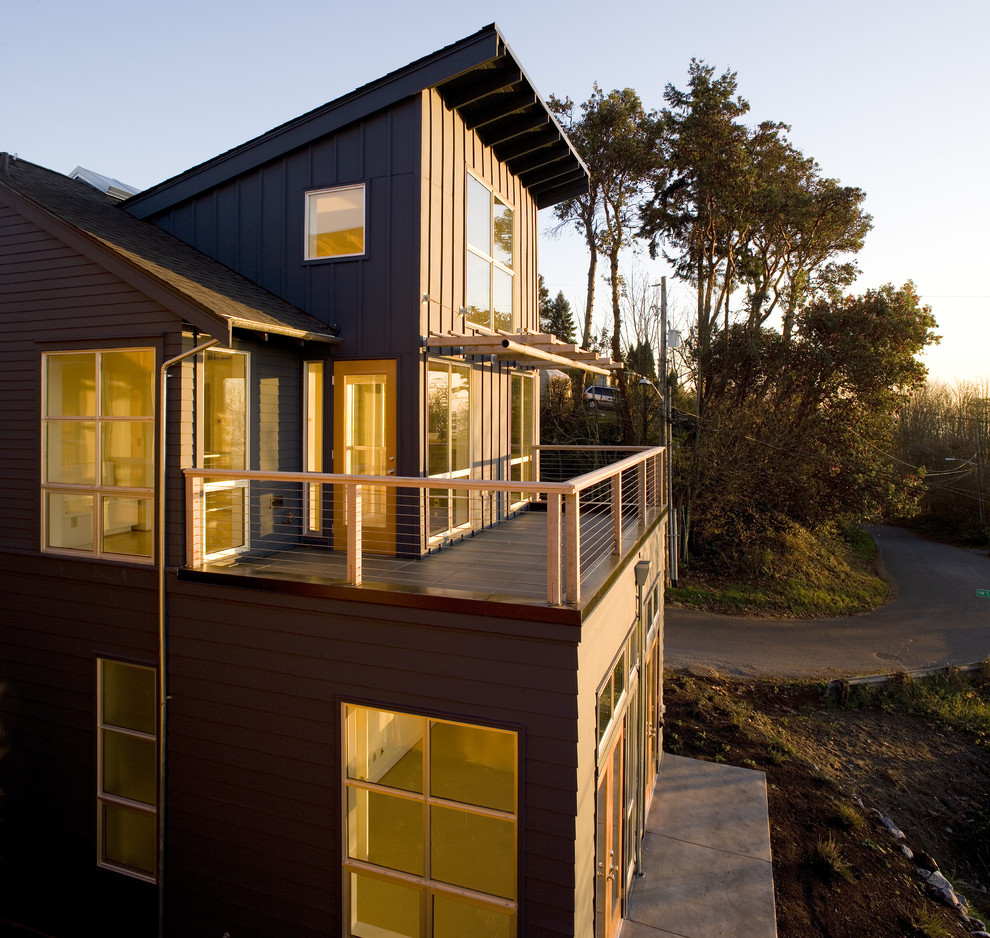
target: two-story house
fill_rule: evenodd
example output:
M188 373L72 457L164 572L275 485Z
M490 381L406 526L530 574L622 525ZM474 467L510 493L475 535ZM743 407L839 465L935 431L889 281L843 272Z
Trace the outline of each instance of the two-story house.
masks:
M538 332L537 211L585 191L587 171L496 27L489 27L133 197L2 154L0 176L0 454L4 524L0 532L0 917L51 934L254 936L591 936L617 933L660 760L664 504L662 450L540 445L538 371L569 366L607 375L614 363Z

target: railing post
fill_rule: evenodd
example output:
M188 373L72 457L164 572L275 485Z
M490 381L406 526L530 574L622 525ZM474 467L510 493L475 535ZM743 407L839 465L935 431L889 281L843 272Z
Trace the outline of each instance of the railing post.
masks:
M203 522L203 478L193 476L186 476L185 492L186 500L185 508L186 512L186 565L191 568L199 566L202 562Z
M621 555L622 551L622 506L621 483L621 473L617 472L610 477L611 486L610 510L612 539L612 554Z
M647 509L648 505L647 494L647 460L644 459L637 467L638 483L638 519L640 526L645 527L647 520Z
M361 486L357 484L347 486L346 496L347 503L347 581L349 585L356 586L361 585L362 579L362 509Z
M547 564L547 601L549 605L560 605L562 596L561 579L561 495L557 493L548 493L547 512L546 548Z
M580 602L581 594L580 521L580 496L578 492L564 496L565 513L564 517L565 533L565 595L567 603L576 604Z

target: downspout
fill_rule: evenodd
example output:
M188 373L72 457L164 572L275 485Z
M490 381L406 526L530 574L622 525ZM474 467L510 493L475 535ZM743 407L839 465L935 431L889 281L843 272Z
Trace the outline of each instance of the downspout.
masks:
M213 339L163 363L160 368L159 383L159 440L158 447L159 467L157 491L157 565L158 619L158 677L159 709L158 732L158 840L157 849L158 917L158 937L164 938L165 889L164 884L166 830L165 823L166 783L166 716L167 692L166 669L167 656L166 639L165 542L167 392L166 387L167 372L170 367L219 343L218 339Z
M639 790L637 801L637 830L635 844L635 875L643 877L642 848L645 831L646 810L645 806L648 771L645 760L647 738L646 717L646 703L645 695L647 691L646 668L646 638L650 623L645 621L644 610L644 591L649 578L651 567L650 561L637 561L634 570L637 592L637 617L639 625L637 638L639 663L639 691L637 695L638 727L639 738L637 742L639 753L637 786Z

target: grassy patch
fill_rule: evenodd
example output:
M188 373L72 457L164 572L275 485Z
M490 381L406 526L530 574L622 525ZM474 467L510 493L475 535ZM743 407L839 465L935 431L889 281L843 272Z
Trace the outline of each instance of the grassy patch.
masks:
M764 548L759 564L749 566L759 568L759 575L741 578L737 575L727 579L711 568L704 569L682 568L678 586L667 589L667 600L684 606L730 615L757 615L802 618L857 614L877 607L887 599L888 588L875 570L875 546L868 534L859 527L831 528L814 532L794 526L778 534L771 546Z
M990 659L986 659L978 671L966 672L951 670L944 674L917 680L900 679L881 685L853 685L847 705L853 707L868 705L878 707L887 711L909 713L935 720L944 727L973 734L982 745L990 745Z

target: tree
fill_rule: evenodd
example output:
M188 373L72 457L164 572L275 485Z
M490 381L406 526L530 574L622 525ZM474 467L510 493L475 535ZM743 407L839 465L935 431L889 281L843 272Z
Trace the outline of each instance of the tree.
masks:
M819 297L835 297L859 273L848 257L860 249L872 220L862 210L863 192L823 177L818 163L800 153L786 138L786 124L766 121L751 129L741 122L750 105L737 94L736 74L728 70L716 79L713 67L692 59L686 92L668 84L665 94L667 106L661 114L663 157L652 196L642 212L642 233L649 238L654 255L660 247L674 266L676 275L694 285L698 301L691 343L699 417L722 388L713 368L714 341L728 342L732 322L740 322L752 341L774 313L782 315L784 340L789 342L799 308Z
M615 90L605 94L595 82L590 98L579 106L579 115L573 100L551 96L549 103L590 172L588 195L560 203L554 211L562 224L574 224L584 237L589 253L587 298L581 344L586 347L590 344L597 257L600 252L608 258L613 314L617 326L613 329L614 343L619 341L619 298L621 282L618 267L619 254L632 241L639 202L656 161L656 133L659 127L652 114L646 112L637 93L633 89Z
M631 245L638 222L638 211L645 187L656 167L658 123L654 115L646 111L637 93L633 89L615 90L605 94L595 82L591 97L580 106L580 117L575 116L573 101L551 98L550 106L563 120L570 139L590 170L591 182L588 195L560 204L556 210L561 222L574 222L584 234L590 255L587 303L583 337L585 348L590 344L595 272L598 252L607 257L613 322L611 338L611 357L618 362L622 356L622 280L619 270L620 253ZM626 442L630 442L632 433L630 404L624 375L620 371L618 377L621 396L620 417Z
M539 278L540 326L541 331L555 336L565 342L572 343L576 341L575 334L576 328L569 303L561 290L552 301L541 274Z
M761 537L791 523L813 528L838 519L901 514L921 496L921 474L891 455L898 411L924 381L925 369L917 356L938 338L930 308L921 304L912 283L899 288L888 285L861 295L817 300L796 315L792 339L785 341L780 331L764 328L755 336L740 323L731 329L727 341L716 346L714 366L723 376L724 394L711 407L697 439L700 457L679 466L680 483L690 490L691 549L718 555L720 562L754 572L764 546Z

